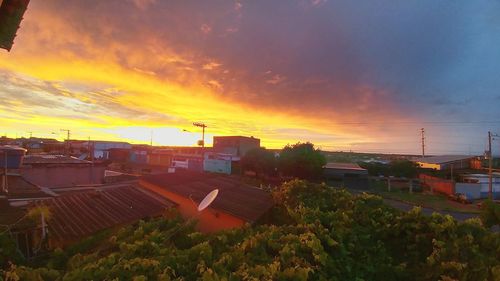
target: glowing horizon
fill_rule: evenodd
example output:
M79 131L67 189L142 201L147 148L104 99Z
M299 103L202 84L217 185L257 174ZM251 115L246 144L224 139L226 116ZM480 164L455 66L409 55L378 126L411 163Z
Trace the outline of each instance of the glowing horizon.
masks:
M387 15L383 7L360 7L323 1L299 1L286 4L273 3L263 4L235 1L217 3L164 3L152 0L114 1L31 1L11 52L0 52L0 134L27 135L64 138L59 129L70 129L74 138L126 141L133 143L149 143L151 130L154 144L195 146L201 134L191 123L200 121L208 124L206 142L210 146L213 135L238 135L260 137L263 147L280 148L287 144L310 141L324 150L339 150L420 153L420 127L427 127L430 153L478 153L483 150L485 132L498 128L495 105L500 99L493 94L498 81L490 77L497 70L500 57L478 57L491 49L477 51L476 44L465 50L449 48L464 38L463 34L442 36L453 31L453 23L461 19L460 15L447 14L446 7L436 7L431 3L418 8L402 4L395 5L396 13ZM411 29L422 18L441 21L442 30L437 30L411 47L398 42L410 42L420 31ZM480 59L494 68L485 68L481 75L468 71ZM469 103L479 102L484 110L474 116L468 117ZM485 84L482 94L473 102L471 92L479 83ZM480 22L484 34L491 34L491 24ZM398 29L392 27L404 17L409 23ZM369 22L377 22L383 29L370 27ZM350 16L341 17L342 11Z

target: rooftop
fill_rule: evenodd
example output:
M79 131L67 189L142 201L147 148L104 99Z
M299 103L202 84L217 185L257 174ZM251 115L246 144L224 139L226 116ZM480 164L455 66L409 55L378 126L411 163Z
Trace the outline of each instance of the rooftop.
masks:
M432 164L446 164L446 163L458 161L471 159L476 157L478 156L462 155L446 155L442 156L434 156L415 159L412 161L415 162L425 163Z
M64 195L50 199L36 202L35 205L43 205L48 206L51 212L51 218L48 223L50 235L56 240L63 241L82 238L100 230L123 224L131 223L143 218L159 215L167 208L175 206L174 203L142 189L131 186L124 187L112 188L99 191L81 192Z
M23 199L42 198L51 197L53 196L45 192L38 186L30 182L20 175L8 174L7 178L8 188L8 193L6 194L0 190L0 195L4 195L11 199Z
M328 162L323 168L329 169L333 169L352 170L365 171L366 169L361 168L358 164L354 163L344 163Z
M88 161L79 159L75 157L70 156L58 155L26 155L23 160L23 164L25 165L40 164L89 164L92 162Z
M217 188L219 192L217 197L210 207L235 216L249 222L254 222L270 209L274 204L270 193L256 187L244 183L237 177L203 173L198 173L185 171L168 174L154 175L142 178L141 181L155 185L185 197L189 197L198 203L211 191Z

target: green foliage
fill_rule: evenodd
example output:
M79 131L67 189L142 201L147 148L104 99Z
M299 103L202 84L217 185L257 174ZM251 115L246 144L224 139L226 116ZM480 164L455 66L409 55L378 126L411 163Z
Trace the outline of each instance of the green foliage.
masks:
M279 169L284 175L296 177L302 179L318 179L322 174L322 168L326 163L325 157L319 149L315 149L313 144L308 142L304 143L300 143L285 146L280 154L278 163L279 165Z
M483 223L488 227L490 227L494 225L500 225L500 204L498 204L489 199L484 201L481 207L481 212L480 216Z
M406 160L395 160L388 164L359 162L359 164L362 168L367 169L369 174L372 176L381 176L379 175L388 176L394 176L399 177L414 178L417 174L418 170L418 166L416 163Z
M109 237L93 250L69 255L66 264L60 269L15 267L0 274L4 279L13 280L240 280L498 280L500 272L500 235L484 228L480 220L475 219L460 223L447 216L436 214L424 216L419 208L406 212L400 212L385 205L380 197L366 194L353 195L344 190L332 188L323 184L313 184L304 181L296 180L284 184L272 193L277 204L275 209L276 215L283 218L272 224L250 226L209 234L196 232L194 221L184 221L179 217L142 221L121 229ZM64 252L58 250L49 263L57 264L53 259L62 259Z
M17 250L16 245L14 241L9 235L7 232L0 234L0 269L6 267L8 264L8 262L20 263L24 260Z
M243 171L251 171L256 172L257 176L264 175L271 176L275 174L276 163L276 159L273 152L265 149L266 148L255 148L248 151L241 159L241 167Z

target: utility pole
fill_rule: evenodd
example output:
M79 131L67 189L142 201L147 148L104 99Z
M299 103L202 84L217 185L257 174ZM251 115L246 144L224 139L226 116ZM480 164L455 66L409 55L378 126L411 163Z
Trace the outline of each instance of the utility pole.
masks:
M65 154L70 154L69 152L70 148L69 150L70 143L69 143L71 131L68 129L60 129L60 131L67 132L67 140L66 138L67 144L65 146Z
M67 139L65 140L69 141L70 139L71 130L67 129L60 129L60 131L68 132L67 133Z
M90 177L90 184L93 184L93 180L94 162L94 147L93 142L91 146L91 139L89 135L88 140L88 148L89 158L91 162Z
M424 159L425 155L425 132L424 128L421 128L421 138L422 152L422 156Z
M205 129L207 126L207 125L203 123L196 122L192 124L197 127L201 127L202 129L202 138L201 145L204 149L205 145L204 137L205 133Z
M489 186L488 193L489 199L492 199L492 149L491 144L492 136L491 138L491 133L489 130L488 135L488 149L489 167L488 171L489 179Z
M30 140L32 137L32 133L34 132L31 131L29 132L28 132L30 136Z
M150 143L151 148L153 144L153 130L151 130Z
M492 137L498 137L498 135L496 134L492 134L490 130L488 133L488 148L489 166L488 170L489 180L489 187L488 191L489 199L493 199L493 185L492 166L493 162L492 145L492 139L495 139Z

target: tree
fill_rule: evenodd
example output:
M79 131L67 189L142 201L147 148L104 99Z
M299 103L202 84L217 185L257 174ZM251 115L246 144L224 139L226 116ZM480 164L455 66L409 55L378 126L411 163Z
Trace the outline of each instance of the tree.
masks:
M496 204L496 203L489 199L487 200L486 200L482 203L480 217L484 225L488 227L491 227L495 225L500 225L500 205Z
M318 179L322 174L322 169L326 162L325 156L321 152L319 149L315 149L313 144L309 142L303 143L299 143L292 145L288 145L284 147L280 155L279 162L279 169L284 175L291 176L303 179Z
M398 177L403 177L412 178L416 176L417 174L417 170L418 166L416 163L406 160L400 160L398 161L392 161L390 165L391 174Z
M255 148L248 151L241 159L241 166L243 171L251 171L255 172L257 176L264 174L269 176L275 174L276 163L276 159L273 152L269 151L264 148Z

